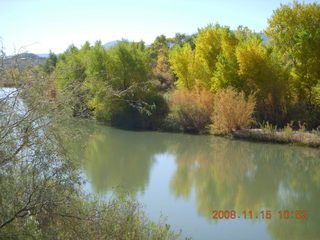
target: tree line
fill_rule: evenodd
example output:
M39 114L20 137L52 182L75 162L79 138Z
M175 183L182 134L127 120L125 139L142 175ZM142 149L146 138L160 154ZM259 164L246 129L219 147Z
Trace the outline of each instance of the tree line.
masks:
M231 90L232 94L241 95L244 101L255 99L249 108L254 110L248 116L250 124L256 125L265 122L280 126L284 126L291 121L295 125L303 123L310 129L320 126L320 5L316 3L308 4L295 2L287 5L281 5L268 20L268 26L264 33L255 33L246 27L240 26L235 30L218 24L200 28L197 33L190 36L178 33L172 38L161 35L148 47L142 42L121 41L115 46L105 50L99 41L92 46L87 42L79 49L71 45L64 53L58 56L51 54L43 67L44 71L51 76L58 94L71 89L75 92L74 115L80 115L84 113L93 115L98 119L109 122L113 125L128 128L157 129L162 128L166 129L173 128L188 130L184 123L193 131L197 132L201 128L206 128L216 121L214 112L203 105L202 97L214 102L216 106L223 103L215 100L215 96L222 91ZM176 95L185 97L183 104L174 104ZM191 94L195 98L200 99L198 104L194 104L190 99ZM237 110L237 102L233 101L229 103ZM198 116L203 111L208 112L207 116ZM209 120L200 123L205 117ZM236 124L233 128L242 127Z

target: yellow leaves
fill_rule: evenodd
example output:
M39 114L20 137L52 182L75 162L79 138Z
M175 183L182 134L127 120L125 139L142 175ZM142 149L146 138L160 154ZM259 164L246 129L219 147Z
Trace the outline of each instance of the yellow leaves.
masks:
M197 64L199 64L197 77L198 85L208 89L210 89L210 81L216 69L216 65L218 60L218 56L222 53L231 59L234 55L235 46L237 45L237 40L232 32L228 28L217 26L210 26L203 30L201 30L197 37L196 42L196 46L195 57Z
M152 70L155 77L157 78L161 85L162 86L166 87L166 88L171 86L175 79L175 77L170 67L169 59L166 52L162 52L157 56L157 60L156 67Z
M216 69L216 65L218 60L218 56L223 53L229 58L235 58L235 48L238 43L238 41L233 33L227 28L217 25L215 26L209 26L206 28L199 31L195 42L196 46L195 50L191 49L190 45L186 44L184 47L175 49L170 56L170 62L172 65L172 69L179 79L176 83L179 88L184 87L190 90L195 87L209 89L211 88L211 79Z
M188 43L184 47L175 49L173 52L171 52L169 60L172 66L171 69L172 67L173 72L177 75L178 79L176 83L179 88L183 88L184 87L190 90L194 87L195 83L195 72L194 70L195 60L193 51Z
M236 53L237 59L239 66L239 74L245 77L250 78L254 78L262 74L263 74L263 69L265 69L265 66L268 61L268 56L265 47L262 46L261 41L257 39L254 39L240 46L236 49Z
M215 66L216 60L217 55L220 53L221 49L221 32L219 29L215 28L209 28L203 32L199 33L195 42L196 46L196 57L198 61L203 63L204 65L204 69L208 74L214 69L211 69Z
M162 54L158 56L157 61L156 71L160 72L164 72L168 70L167 60L168 60L166 56L163 54Z
M320 4L317 3L309 4L294 2L293 4L283 5L278 9L277 9L269 20L269 25L265 33L271 38L274 45L282 54L285 61L292 66L291 71L291 80L295 92L300 100L309 101L312 95L311 91L312 87L316 85L320 78L319 68L320 64Z
M272 38L276 45L280 45L282 44L281 48L285 49L295 42L294 35L299 31L303 29L309 32L316 32L320 27L320 5L315 3L313 4L306 4L295 2L293 4L287 5L283 5L275 11L271 18L268 21L269 25L266 31L267 35Z
M245 85L251 89L251 91L259 90L262 95L267 95L273 89L275 85L280 84L280 79L282 79L281 73L271 53L268 53L267 48L263 45L259 39L253 39L244 44L238 47L236 51L237 60L239 65L238 75L245 80ZM283 87L281 84L279 87Z

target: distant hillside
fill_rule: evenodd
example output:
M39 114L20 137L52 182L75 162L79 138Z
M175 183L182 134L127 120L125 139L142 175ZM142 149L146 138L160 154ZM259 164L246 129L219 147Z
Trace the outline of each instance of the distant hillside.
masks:
M16 66L23 67L39 65L47 59L45 57L41 57L35 54L29 53L23 53L12 56L6 57L4 60L4 66L7 67L11 67Z
M16 83L18 82L13 82L13 80L9 79L6 77L4 77L2 70L13 68L25 69L29 69L32 67L40 64L46 60L46 58L37 56L36 54L28 53L21 53L23 54L19 54L12 56L6 57L6 58L2 60L4 61L0 60L0 87L15 87L20 84Z
M120 40L113 40L115 41L111 41L107 43L103 44L103 47L107 49L108 48L115 46L119 41L120 43Z

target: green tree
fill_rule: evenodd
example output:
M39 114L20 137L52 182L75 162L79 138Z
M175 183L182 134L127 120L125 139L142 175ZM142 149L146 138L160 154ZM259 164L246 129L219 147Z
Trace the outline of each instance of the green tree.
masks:
M28 240L35 240L46 239L50 240L63 239L67 240L98 239L176 239L177 235L172 232L167 225L157 224L151 222L144 216L135 200L123 194L119 194L109 202L101 201L95 201L93 196L88 196L81 189L83 180L79 173L79 161L70 158L70 153L64 142L79 141L78 129L64 126L66 122L74 121L70 116L70 96L74 93L70 91L63 91L52 101L48 99L45 93L47 84L51 79L38 69L34 67L33 71L26 70L16 71L17 77L21 82L17 88L6 88L1 90L0 95L0 170L0 239L13 240L21 239ZM80 51L74 49L62 57L70 60L72 54L79 55L88 47L87 43ZM65 86L71 86L67 81Z
M90 114L87 103L88 101L88 92L84 85L86 78L87 57L91 47L88 42L80 49L72 45L62 54L58 57L58 61L55 69L53 73L53 80L58 91L58 93L63 94L64 92L73 93L71 95L73 102L73 114L76 115L86 116L86 115Z
M45 61L42 68L45 73L49 74L54 71L55 68L57 63L58 58L56 54L51 51L50 50L49 56Z
M169 43L171 43L178 46L182 47L186 44L190 44L193 50L195 47L195 39L197 34L188 35L181 33L176 33L174 37L169 39Z
M168 44L169 41L165 35L159 35L161 36L157 36L154 41L149 48L150 55L151 59L157 59L158 55L160 51L167 51L169 47Z

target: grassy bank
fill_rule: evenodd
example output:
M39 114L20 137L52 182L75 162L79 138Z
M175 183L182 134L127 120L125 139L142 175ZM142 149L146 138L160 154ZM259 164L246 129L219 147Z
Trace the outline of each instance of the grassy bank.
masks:
M272 131L264 129L243 129L241 130L237 130L230 133L234 138L255 141L272 143L291 144L311 147L318 148L320 147L320 133L315 131L311 132L291 131L290 132L283 130L272 130Z

